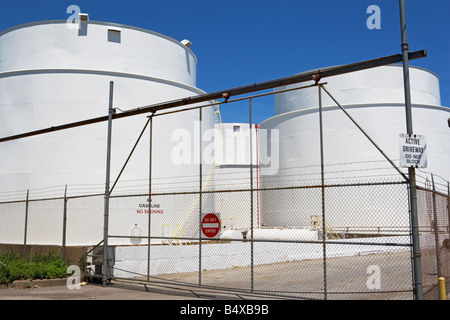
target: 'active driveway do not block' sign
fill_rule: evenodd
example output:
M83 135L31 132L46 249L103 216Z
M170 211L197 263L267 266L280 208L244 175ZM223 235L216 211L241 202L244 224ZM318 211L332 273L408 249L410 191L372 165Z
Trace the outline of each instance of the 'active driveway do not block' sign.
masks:
M410 134L400 134L400 166L403 167L427 168L427 157L426 148L427 148L425 136Z

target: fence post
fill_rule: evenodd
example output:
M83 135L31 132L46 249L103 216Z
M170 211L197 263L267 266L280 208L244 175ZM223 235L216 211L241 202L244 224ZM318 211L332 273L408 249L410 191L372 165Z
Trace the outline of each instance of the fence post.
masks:
M450 183L448 180L447 183L447 213L448 217L447 222L447 227L448 235L450 238Z
M103 252L103 271L102 284L104 287L107 285L108 269L108 234L109 212L110 184L110 174L111 152L112 124L113 108L113 90L114 82L112 81L110 82L109 105L108 124L107 143L107 150L106 173L105 189L104 212L104 219Z
M151 231L151 218L152 204L151 206L152 200L152 133L153 113L150 117L149 138L149 192L149 202L148 223L148 248L147 252L148 256L147 267L147 281L149 281L150 275L150 253Z
M322 225L323 257L324 289L324 299L327 300L327 279L326 256L326 235L325 200L325 188L324 165L324 161L323 138L323 115L321 85L318 86L319 108L319 114L320 136L320 147L321 169L321 194L322 216Z
M414 288L417 301L418 300L423 300L422 271L421 267L419 234L417 201L416 178L415 167L408 167L409 181L409 189L411 205L411 224L413 248L413 258ZM404 0L399 0L401 32L401 45L403 60L404 90L405 94L405 108L407 132L409 134L413 134L411 99L410 85L409 64L409 45L407 41L406 23L405 2Z
M66 231L67 213L67 185L65 185L64 199L63 214L63 228L62 247L62 260L65 261L66 255Z
M202 134L202 108L199 108L199 156L200 154L199 161L199 223L198 227L199 237L199 286L201 286L202 282L202 232L201 228L202 212L202 144L203 146L202 139L203 139Z
M251 291L253 294L254 288L254 240L253 242L254 236L254 224L253 201L253 160L252 153L253 155L252 134L252 100L250 97L249 102L249 127L250 133L249 131L250 147L250 204L251 226L250 228L251 232L251 243L250 241L251 249Z
M29 200L29 190L27 190L26 199L25 217L24 237L23 254L23 259L27 258L26 257L27 236L28 218Z
M433 227L435 235L435 242L436 260L437 266L436 264L437 275L439 279L441 276L440 259L440 255L439 234L439 223L437 214L436 201L436 191L433 174L431 174L432 184L432 195L433 203L432 201L433 213L433 218L434 220Z

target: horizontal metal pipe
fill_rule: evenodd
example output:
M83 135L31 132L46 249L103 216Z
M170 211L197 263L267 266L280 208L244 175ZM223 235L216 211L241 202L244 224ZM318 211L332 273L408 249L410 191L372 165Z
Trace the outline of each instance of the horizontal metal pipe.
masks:
M162 110L224 98L224 93L228 97L241 95L250 93L308 81L315 80L338 75L362 70L402 62L403 58L401 54L397 54L389 56L350 64L341 66L337 66L314 70L283 78L244 86L212 93L189 97L157 104L145 106L119 113L113 114L113 120L147 113L155 113ZM0 138L0 143L23 138L67 129L92 124L108 121L108 115L99 117L57 126L56 126L2 138ZM409 59L412 60L427 57L426 49L409 53Z
M301 86L303 87L298 87L282 90L260 94L253 95L250 97L243 97L235 99L229 99L226 103L231 103L249 99L250 98L257 98L272 95L298 90L309 88L317 86L319 84L311 84L313 85ZM154 115L154 117L167 115L169 114L193 110L206 107L209 107L222 104L224 102L218 101L214 101L216 102L211 102L207 104L193 107L189 108L180 109L157 114L158 115ZM326 82L324 83L319 83L324 85L327 84Z

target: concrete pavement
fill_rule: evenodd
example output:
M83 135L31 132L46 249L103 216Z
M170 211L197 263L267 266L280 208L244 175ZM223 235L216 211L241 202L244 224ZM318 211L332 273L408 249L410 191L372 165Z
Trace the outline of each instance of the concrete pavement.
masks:
M85 285L79 286L79 289L68 289L67 286L61 284L53 286L40 286L28 288L23 287L15 288L8 288L0 289L0 300L256 300L277 299L264 296L205 289L194 287L190 287L162 284L136 283L124 281L114 281L105 287L99 284L95 284L89 283Z

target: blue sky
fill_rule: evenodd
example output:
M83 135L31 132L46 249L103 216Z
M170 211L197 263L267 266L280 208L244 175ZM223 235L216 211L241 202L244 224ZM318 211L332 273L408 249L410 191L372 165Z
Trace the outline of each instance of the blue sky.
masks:
M70 16L65 12L68 6L74 4L79 6L82 12L89 13L90 20L112 22L144 28L164 34L178 40L189 39L193 44L192 49L198 58L197 86L207 92L211 92L284 77L317 68L344 64L401 53L399 6L397 0L323 0L319 1L293 0L257 0L167 0L163 1L143 0L38 0L0 0L0 31L24 23L46 20L65 20ZM442 105L450 107L450 26L450 0L406 0L408 39L411 52L427 48L428 58L412 61L411 65L423 67L437 73L440 79ZM260 100L254 104L253 120L256 124L273 115L273 98ZM242 122L248 119L247 110L240 105L221 108L224 122ZM381 8L381 29L369 30L365 23L370 16L366 11L371 4Z

